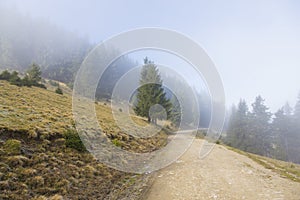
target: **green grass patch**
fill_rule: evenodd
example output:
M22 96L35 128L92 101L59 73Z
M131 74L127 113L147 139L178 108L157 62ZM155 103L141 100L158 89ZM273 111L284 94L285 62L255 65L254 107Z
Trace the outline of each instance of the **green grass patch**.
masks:
M112 140L112 142L115 146L120 147L122 146L122 143L116 138Z
M75 149L80 152L85 152L87 151L83 143L76 130L70 130L72 129L68 130L67 131L64 135L66 147Z

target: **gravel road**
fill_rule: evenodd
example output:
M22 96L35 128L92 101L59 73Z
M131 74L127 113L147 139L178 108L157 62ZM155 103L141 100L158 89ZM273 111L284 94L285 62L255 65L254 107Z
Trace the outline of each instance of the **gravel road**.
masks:
M286 178L281 177L279 174L263 167L249 158L227 149L223 146L217 145L209 155L204 159L199 159L199 150L204 141L196 138L191 147L181 158L171 165L155 173L155 180L143 199L152 200L157 200L161 199L166 200L188 200L197 199L201 200L214 199L239 200L243 199L258 200L279 200L283 199L292 200L300 200L300 183L294 182Z

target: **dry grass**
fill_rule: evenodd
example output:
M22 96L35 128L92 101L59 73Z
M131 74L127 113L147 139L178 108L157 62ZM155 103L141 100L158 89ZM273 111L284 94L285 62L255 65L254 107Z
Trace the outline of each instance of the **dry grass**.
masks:
M31 138L43 138L48 139L54 136L59 137L69 129L72 129L74 125L72 110L72 98L69 94L61 95L55 93L55 92L39 88L18 87L10 84L5 81L0 81L0 129L8 129L9 131L22 132L26 133ZM95 104L98 119L102 127L108 138L118 140L121 144L120 146L127 150L142 152L153 151L159 146L165 145L166 135L163 131L156 135L155 137L147 139L137 139L121 131L114 120L110 106L106 106L101 102ZM135 116L131 116L134 122L142 126L148 125L145 119ZM140 131L131 128L129 121L128 123L129 131L136 132ZM124 116L124 120L126 115L127 114L117 111L120 116ZM134 145L138 142L138 146Z
M40 134L46 137L50 135L61 134L67 129L71 128L72 126L71 97L66 95L59 95L53 92L39 88L18 87L7 83L8 82L0 81L0 129L4 128L14 131L21 131L27 132L30 137L38 137Z
M122 189L125 180L130 180L130 184L134 181L133 174L128 174L111 169L99 163L88 153L79 152L75 149L67 148L63 138L66 131L74 128L74 124L72 116L72 100L68 91L62 95L56 94L52 89L48 90L38 88L18 87L10 84L4 81L0 81L0 199L60 199L63 197L69 199L103 199L108 196L115 198L112 194ZM154 137L147 139L137 139L127 134L123 133L115 123L110 108L101 102L95 103L98 119L107 137L120 147L130 151L139 152L147 152L155 150L165 145L166 141L167 135L162 131ZM132 116L135 122L141 125L147 125L145 119ZM125 115L121 111L119 115Z

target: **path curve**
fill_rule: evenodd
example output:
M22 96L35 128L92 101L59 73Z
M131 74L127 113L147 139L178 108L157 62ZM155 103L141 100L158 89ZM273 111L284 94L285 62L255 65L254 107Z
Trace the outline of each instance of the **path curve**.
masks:
M277 173L265 168L247 157L227 149L220 145L216 145L212 152L204 159L199 160L199 151L202 144L203 140L196 139L193 143L190 148L178 161L156 173L155 181L149 190L144 199L151 200L156 200L160 199L167 200L190 200L194 199L201 200L214 199L227 200L239 200L243 199L256 200L280 200L284 199L291 200L300 200L300 183L294 182L288 179L281 177Z

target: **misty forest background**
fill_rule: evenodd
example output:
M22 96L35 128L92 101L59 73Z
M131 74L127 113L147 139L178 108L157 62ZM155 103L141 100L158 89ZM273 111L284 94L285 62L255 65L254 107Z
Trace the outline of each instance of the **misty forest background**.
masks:
M298 100L294 108L293 108L287 103L275 113L271 113L265 104L265 100L260 96L256 97L255 101L251 104L251 108L250 110L245 100L240 100L239 104L232 107L230 118L228 123L226 133L223 140L226 144L245 151L269 157L291 162L300 163L300 150L299 146L300 138L300 94Z
M59 81L65 83L71 88L77 71L86 55L96 45L89 41L88 37L81 37L72 32L69 32L57 26L52 24L46 20L34 19L29 16L21 14L12 9L5 9L0 7L0 70L16 70L21 74L27 71L30 66L35 62L41 69L43 78ZM270 112L262 97L258 96L250 108L243 99L237 106L233 106L226 120L225 129L225 133L222 138L223 142L231 146L250 152L287 161L300 163L300 150L299 146L300 136L300 96L296 106L291 106L287 104L281 108L275 113ZM96 95L97 99L110 99L114 87L118 79L138 63L125 55L116 61L106 70L99 83ZM196 111L201 113L200 127L208 127L210 119L210 110L211 100L207 92L198 92L200 112L184 104L182 108L191 113L191 122ZM180 92L183 96L188 96L187 91L188 85L181 83ZM118 49L107 49L107 54L112 55L117 53ZM166 96L170 96L167 91Z

